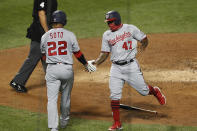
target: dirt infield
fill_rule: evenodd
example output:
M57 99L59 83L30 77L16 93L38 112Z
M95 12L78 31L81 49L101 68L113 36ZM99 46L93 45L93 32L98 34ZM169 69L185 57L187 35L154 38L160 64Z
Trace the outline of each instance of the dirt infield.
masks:
M148 84L160 86L167 99L167 104L164 106L160 106L156 99L152 96L141 96L132 88L130 88L126 83L123 92L123 96L121 103L158 111L159 115L134 111L125 111L121 110L121 119L123 122L136 123L157 124L178 125L197 126L197 46L197 33L192 33L188 34L154 34L148 35L149 41L150 43L145 52L137 56L146 80ZM26 57L28 55L29 45L18 48L3 50L0 51L0 75L1 73L0 82L0 105L2 105L39 112L46 112L46 105L47 101L44 74L40 62L27 83L28 93L24 94L17 93L8 86L9 82L18 70ZM75 81L71 101L71 116L83 118L105 120L112 120L110 107L108 83L109 75L110 63L109 59L99 67L97 72L91 74L87 73L82 70L82 65L74 58ZM87 59L95 59L99 55L101 43L101 38L94 38L90 39L84 39L78 40L82 51L85 55Z

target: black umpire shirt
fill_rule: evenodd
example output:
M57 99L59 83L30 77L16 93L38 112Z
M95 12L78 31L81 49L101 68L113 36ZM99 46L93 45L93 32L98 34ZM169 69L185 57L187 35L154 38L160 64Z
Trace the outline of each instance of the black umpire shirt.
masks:
M38 11L43 10L45 11L47 18L47 22L49 29L51 28L50 25L51 16L53 12L57 10L57 0L34 0L34 4L32 16L33 17L33 21L29 28L27 29L27 33L26 37L32 39L30 40L40 42L42 36L45 32L41 25L39 20Z

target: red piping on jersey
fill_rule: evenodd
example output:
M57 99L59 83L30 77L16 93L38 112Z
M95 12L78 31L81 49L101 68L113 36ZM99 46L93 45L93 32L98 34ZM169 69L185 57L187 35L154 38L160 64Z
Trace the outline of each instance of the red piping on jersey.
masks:
M146 37L141 40L143 40L147 39L147 35Z
M142 41L147 39L147 36L140 41L141 43Z
M74 54L76 58L80 58L82 56L82 52L79 50L78 52L74 52Z

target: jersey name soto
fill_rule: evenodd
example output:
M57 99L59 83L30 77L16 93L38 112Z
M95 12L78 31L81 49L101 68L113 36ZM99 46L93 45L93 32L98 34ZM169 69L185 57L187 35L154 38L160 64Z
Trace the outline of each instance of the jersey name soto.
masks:
M116 37L112 39L111 39L108 41L111 46L112 44L112 46L116 44L117 42L122 41L126 38L130 37L131 35L131 33L129 32L124 32L124 33L120 35L116 35Z
M63 38L63 32L53 32L51 33L50 34L50 38L52 39L59 38Z

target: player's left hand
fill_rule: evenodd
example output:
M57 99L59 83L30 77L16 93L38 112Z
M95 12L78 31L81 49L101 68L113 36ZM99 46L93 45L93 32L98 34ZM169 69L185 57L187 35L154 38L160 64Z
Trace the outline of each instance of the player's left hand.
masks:
M85 67L88 72L95 72L96 71L96 67L97 66L93 65L93 59L92 61L88 61L87 65Z

